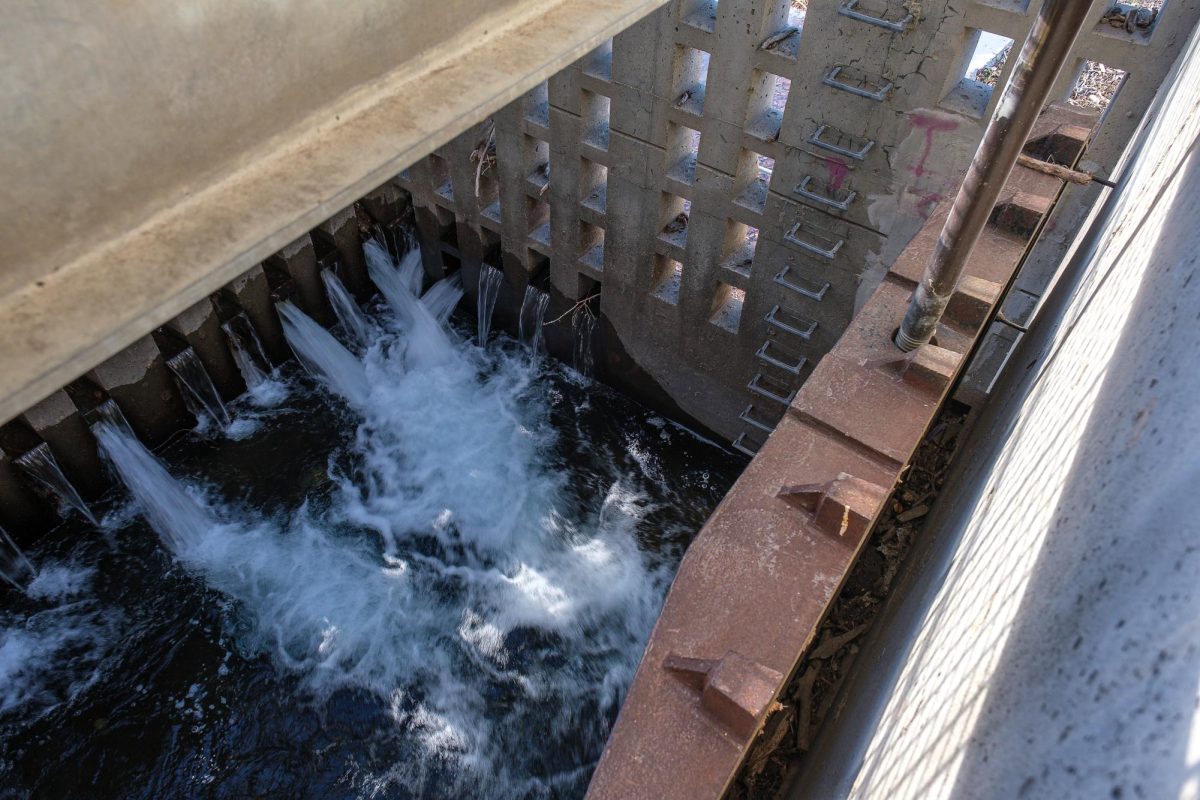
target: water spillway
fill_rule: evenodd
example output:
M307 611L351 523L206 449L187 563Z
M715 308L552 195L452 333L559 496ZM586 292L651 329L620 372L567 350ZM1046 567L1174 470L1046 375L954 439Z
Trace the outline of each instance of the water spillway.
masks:
M242 367L283 388L270 404L258 402L255 387L227 408L233 425L192 433L155 455L145 448L110 404L99 409L92 430L126 490L99 506L100 531L72 519L30 549L30 561L58 575L58 589L14 600L0 615L0 669L12 686L0 711L0 772L7 784L58 797L80 792L156 797L202 792L222 797L282 795L533 797L578 796L586 785L679 556L738 470L727 452L501 334L477 347L474 319L443 319L461 289L452 279L425 291L383 250L373 267L386 299L366 316L372 338L362 350L345 326L329 333L288 302L277 307L297 359L272 378L242 334ZM228 432L249 418L256 426L241 438Z

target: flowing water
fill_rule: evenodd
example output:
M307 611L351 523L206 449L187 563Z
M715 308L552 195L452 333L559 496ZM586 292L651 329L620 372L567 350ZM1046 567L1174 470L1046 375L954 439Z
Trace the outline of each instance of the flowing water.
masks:
M167 365L176 377L190 406L196 415L206 414L223 427L228 427L231 422L231 418L209 375L193 349L189 347L167 360Z
M585 376L592 376L594 372L592 341L597 319L586 305L577 307L572 316L573 346L573 366L581 374Z
M327 268L321 271L321 277L333 310L343 330L356 346L364 348L369 344L371 338L369 322L355 300L334 272Z
M16 459L14 463L24 471L51 496L55 498L62 510L75 510L94 525L96 520L90 508L64 474L47 443L43 442Z
M477 310L477 344L481 347L486 345L491 326L492 317L503 277L503 273L499 270L487 265L481 265L478 281Z
M519 315L519 341L529 347L534 354L540 352L544 318L550 299L549 294L538 290L530 284L526 289Z
M370 319L380 332L358 357L291 305L279 304L287 336L309 376L292 364L285 369L286 397L247 439L183 438L157 457L145 450L111 408L93 430L133 500L109 499L99 533L73 520L56 529L29 553L40 570L25 595L10 591L0 601L0 785L20 796L221 797L579 797L585 788L682 551L738 472L739 459L570 370L535 357L505 336L483 350L443 324L389 258L376 264L388 305ZM249 397L230 408L237 419Z
M0 526L0 581L17 590L23 591L37 572L25 554L4 529Z

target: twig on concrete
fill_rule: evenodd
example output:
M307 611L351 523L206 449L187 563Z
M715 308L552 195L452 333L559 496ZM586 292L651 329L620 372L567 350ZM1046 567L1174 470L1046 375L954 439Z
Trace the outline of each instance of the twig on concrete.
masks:
M553 320L543 323L543 328L547 326L552 325L560 321L566 317L575 313L582 307L582 308L588 316L594 318L594 314L588 304L593 299L599 297L599 292L576 302L573 306Z
M494 121L489 120L487 133L470 155L470 160L476 164L475 185L475 196L479 197L481 193L481 178L484 171L490 168L496 164L495 125Z

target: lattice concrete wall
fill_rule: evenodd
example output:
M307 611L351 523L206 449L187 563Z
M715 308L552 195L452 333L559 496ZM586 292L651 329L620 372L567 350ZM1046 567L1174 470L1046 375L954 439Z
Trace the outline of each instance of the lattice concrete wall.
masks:
M848 324L857 304L939 201L953 194L999 93L963 77L983 30L1022 42L1039 0L977 0L963 3L812 0L805 15L780 0L675 0L494 117L496 163L478 176L470 153L488 139L489 124L478 126L397 178L396 185L412 195L431 276L460 267L470 291L484 263L504 270L496 317L512 325L528 283L551 292L550 320L583 299L606 320L596 333L599 376L627 375L631 365L658 384L685 413L751 452L775 424L792 394ZM1059 88L1065 98L1086 58L1129 73L1085 158L1111 167L1136 125L1186 32L1195 24L1200 2L1171 0L1148 30L1120 31L1101 21L1111 3L1096 0L1097 27L1082 36ZM1043 280L1066 246L1062 235L1040 242L1035 254ZM572 333L566 319L546 331L551 350L570 358ZM1095 190L1071 192L1058 215L1069 222L1094 199ZM1041 292L1030 278L1029 298Z

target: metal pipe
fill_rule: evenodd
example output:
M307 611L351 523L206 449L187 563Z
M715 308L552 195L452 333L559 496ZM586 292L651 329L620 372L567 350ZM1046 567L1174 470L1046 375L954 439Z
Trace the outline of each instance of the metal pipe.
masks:
M931 340L967 261L991 214L992 210L1070 51L1092 8L1089 0L1045 0L1024 44L1010 78L956 197L937 244L911 300L903 322L894 339L900 350L911 351Z

